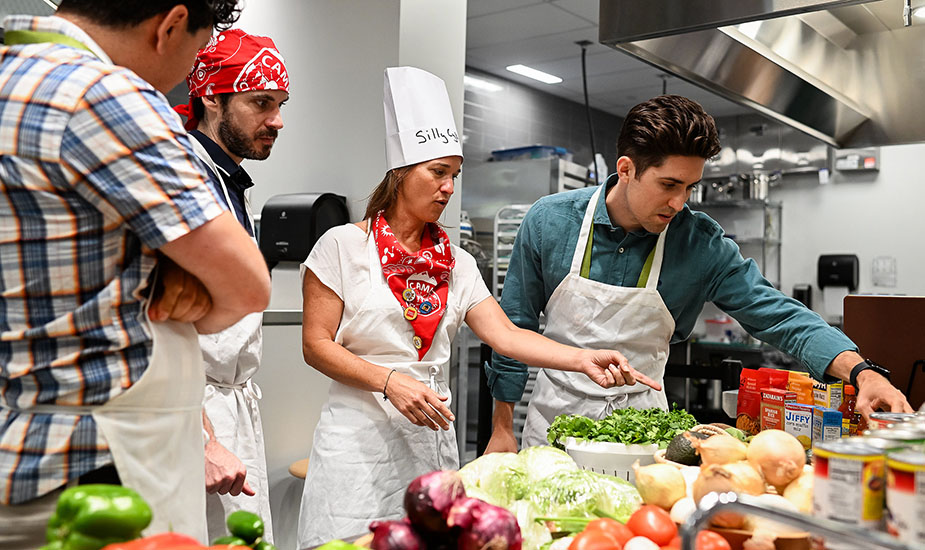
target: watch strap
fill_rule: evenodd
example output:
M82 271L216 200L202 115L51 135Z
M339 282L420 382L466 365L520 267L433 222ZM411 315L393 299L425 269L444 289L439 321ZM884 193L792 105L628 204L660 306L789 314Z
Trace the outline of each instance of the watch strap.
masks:
M889 380L889 371L873 362L868 359L867 358L853 367L850 373L849 380L850 384L857 389L857 378L860 373L865 370L873 370L882 376Z

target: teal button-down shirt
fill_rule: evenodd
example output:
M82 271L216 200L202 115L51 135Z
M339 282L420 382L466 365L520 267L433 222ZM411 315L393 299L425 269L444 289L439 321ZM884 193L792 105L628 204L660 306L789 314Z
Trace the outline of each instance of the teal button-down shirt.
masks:
M657 289L676 323L671 342L688 339L705 303L710 301L738 321L748 333L800 360L817 380L834 381L823 373L834 357L845 350L856 350L857 346L839 330L830 326L818 315L774 288L761 274L754 260L743 258L737 245L725 235L720 225L704 213L692 211L685 205L667 229L663 266ZM568 273L577 242L582 219L595 188L586 188L542 197L528 212L518 233L504 284L501 307L516 326L537 331L539 316L553 292ZM595 212L590 279L613 285L635 286L647 256L655 245L658 235L643 230L628 232L612 223L605 207L605 193L601 193ZM491 366L487 368L489 386L495 399L508 402L521 400L527 377L526 365L494 353Z

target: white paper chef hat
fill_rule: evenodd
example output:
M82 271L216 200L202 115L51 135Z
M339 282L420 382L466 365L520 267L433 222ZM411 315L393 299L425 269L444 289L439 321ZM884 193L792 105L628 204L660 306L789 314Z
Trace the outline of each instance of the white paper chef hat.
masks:
M444 81L431 73L414 67L395 67L386 69L384 75L384 103L386 134L386 149L388 170L448 156L462 156L462 150Z

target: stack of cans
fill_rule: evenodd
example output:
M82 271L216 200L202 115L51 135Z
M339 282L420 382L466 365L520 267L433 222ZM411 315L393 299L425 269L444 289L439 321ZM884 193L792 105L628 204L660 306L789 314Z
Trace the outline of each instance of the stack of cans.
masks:
M821 442L813 446L814 468L813 515L871 530L884 530L910 545L925 544L925 413L878 413L871 414L868 430L862 435Z

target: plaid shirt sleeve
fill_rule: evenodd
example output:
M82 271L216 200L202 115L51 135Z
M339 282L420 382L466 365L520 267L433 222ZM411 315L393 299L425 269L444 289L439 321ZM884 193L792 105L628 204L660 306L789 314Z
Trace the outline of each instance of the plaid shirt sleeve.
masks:
M191 231L220 214L224 208L206 184L208 173L194 152L180 121L161 94L129 72L118 71L105 75L90 86L83 98L84 108L75 112L62 136L62 163L75 173L84 175L75 184L76 192L101 211L107 219L128 225L145 246L155 249Z

